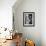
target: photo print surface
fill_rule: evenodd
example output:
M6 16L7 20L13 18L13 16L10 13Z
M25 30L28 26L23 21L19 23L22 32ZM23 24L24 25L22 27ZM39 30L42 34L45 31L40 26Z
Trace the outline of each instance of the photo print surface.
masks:
M35 24L35 13L33 12L24 12L23 15L23 26L34 26Z

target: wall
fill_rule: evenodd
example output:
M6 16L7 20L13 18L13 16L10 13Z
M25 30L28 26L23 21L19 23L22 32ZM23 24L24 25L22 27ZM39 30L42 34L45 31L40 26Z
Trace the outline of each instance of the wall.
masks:
M10 29L12 28L12 7L16 1L17 0L0 0L0 27L6 27Z
M18 32L22 32L23 34L23 36L26 40L26 38L29 39L34 40L36 45L37 46L41 46L41 16L42 18L41 13L41 1L39 0L24 0L20 3L21 4L17 6L17 9L15 4L14 6L16 7L13 8L15 23L14 21L15 26L15 30L18 30ZM35 12L35 27L24 27L23 24L23 12ZM18 0L18 2L19 2L19 1ZM17 3L16 2L16 4L17 4Z
M46 46L46 0L42 0L41 3L41 37L42 39L41 38L42 42L42 46Z

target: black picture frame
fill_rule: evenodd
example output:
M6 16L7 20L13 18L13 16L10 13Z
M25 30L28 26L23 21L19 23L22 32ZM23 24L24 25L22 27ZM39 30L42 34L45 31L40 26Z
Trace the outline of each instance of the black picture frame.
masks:
M26 27L34 27L35 25L35 12L23 12L23 26Z

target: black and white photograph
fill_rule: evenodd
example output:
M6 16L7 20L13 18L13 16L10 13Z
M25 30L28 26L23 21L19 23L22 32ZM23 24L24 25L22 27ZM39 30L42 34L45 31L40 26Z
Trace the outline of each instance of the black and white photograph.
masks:
M35 24L35 12L23 12L23 26L28 26L29 27L30 26L34 26Z

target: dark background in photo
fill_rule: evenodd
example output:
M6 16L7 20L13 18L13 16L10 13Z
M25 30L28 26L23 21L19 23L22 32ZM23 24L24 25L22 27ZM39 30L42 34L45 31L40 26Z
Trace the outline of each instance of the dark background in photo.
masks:
M28 14L29 19L29 21L30 19L29 24L32 24L32 14Z

